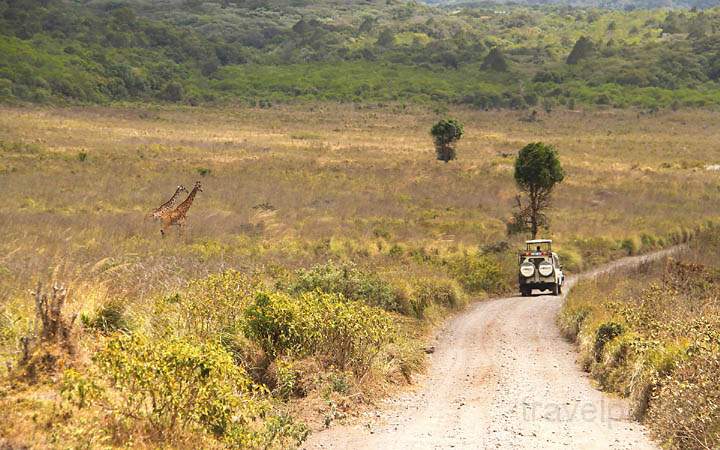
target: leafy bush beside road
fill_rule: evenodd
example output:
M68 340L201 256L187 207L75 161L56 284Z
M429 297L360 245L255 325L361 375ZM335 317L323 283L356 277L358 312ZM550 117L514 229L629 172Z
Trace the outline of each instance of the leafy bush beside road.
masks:
M360 376L366 373L380 350L393 338L391 317L383 311L355 301L346 300L342 295L317 292L310 292L294 297L284 293L259 293L245 311L246 329L247 336L259 344L268 355L274 358L285 355L297 358L301 358L313 355L318 357L326 367L334 367L341 370L350 369Z
M240 447L258 447L265 444L261 428L262 418L271 409L262 387L255 385L240 366L235 365L230 354L215 344L195 345L183 340L152 340L140 335L127 336L122 336L111 339L95 358L99 368L110 378L112 387L118 391L117 411L122 417L146 422L158 439L172 441L174 433L188 433L197 428Z

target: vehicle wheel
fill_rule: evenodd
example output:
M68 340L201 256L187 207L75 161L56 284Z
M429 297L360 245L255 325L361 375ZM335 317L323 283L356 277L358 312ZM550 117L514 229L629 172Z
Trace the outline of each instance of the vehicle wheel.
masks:
M557 283L553 285L552 292L553 295L556 296L560 295L560 285Z
M562 284L558 284L558 294L561 295L562 295L563 291L562 286Z
M529 296L530 292L531 291L525 288L521 288L520 291L522 297L524 297Z

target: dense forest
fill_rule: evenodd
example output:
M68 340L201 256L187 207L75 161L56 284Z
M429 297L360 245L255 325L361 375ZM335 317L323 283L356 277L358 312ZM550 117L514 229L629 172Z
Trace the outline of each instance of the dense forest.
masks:
M576 104L650 108L711 107L720 103L720 8L664 9L598 9L557 5L454 4L437 6L388 0L376 1L269 2L249 0L79 0L0 0L0 100L5 102L98 103L145 101L191 104L240 102L266 106L279 102L317 100L352 102L435 102L464 104L479 108L573 108Z
M718 0L487 0L483 2L479 1L457 0L425 0L425 3L430 4L446 6L453 5L458 6L483 4L488 5L495 4L535 6L553 4L587 8L596 8L619 9L629 11L639 9L668 8L711 8L719 5Z

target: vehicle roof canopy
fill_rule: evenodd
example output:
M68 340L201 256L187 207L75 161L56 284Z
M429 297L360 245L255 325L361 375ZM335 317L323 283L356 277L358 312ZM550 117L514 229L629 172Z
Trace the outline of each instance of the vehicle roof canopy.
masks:
M532 245L533 244L545 244L543 243L551 244L552 242L552 240L548 239L537 239L533 240L528 240L527 239L526 244Z

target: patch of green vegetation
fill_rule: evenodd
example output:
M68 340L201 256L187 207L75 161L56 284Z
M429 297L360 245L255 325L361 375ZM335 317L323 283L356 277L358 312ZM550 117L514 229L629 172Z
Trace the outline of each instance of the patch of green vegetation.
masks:
M331 261L325 264L316 266L307 270L300 270L297 274L297 280L289 289L296 293L318 291L342 294L346 299L363 301L371 305L391 311L408 313L408 311L390 284L371 272L363 271L352 265L346 264L338 264Z
M257 342L266 354L274 358L284 355L299 358L317 354L327 367L333 366L342 370L349 369L361 376L368 371L382 347L392 339L392 322L389 316L381 310L360 303L347 300L341 295L310 292L295 297L282 293L259 293L245 311L246 334L251 339Z
M106 398L117 403L111 410L119 416L117 422L122 428L123 418L146 424L156 435L166 442L176 441L178 437L195 431L197 427L231 445L244 448L280 447L283 442L294 445L305 433L274 433L270 426L273 420L259 420L271 412L271 404L262 397L268 394L261 386L255 385L242 368L236 365L228 352L214 344L197 345L181 340L165 340L149 339L139 335L112 338L95 357L98 366L109 379L109 388L117 391L119 396ZM82 393L80 405L88 399L83 390L78 388L78 376L66 381L66 390Z

